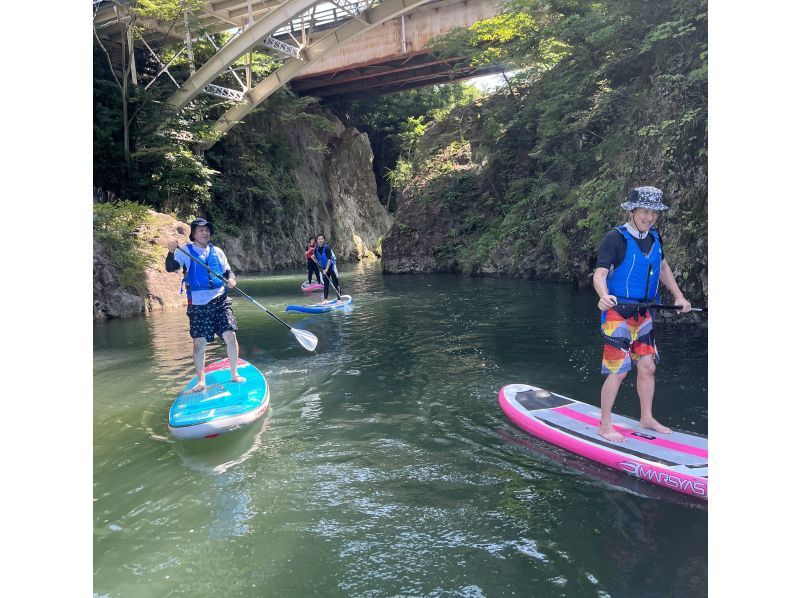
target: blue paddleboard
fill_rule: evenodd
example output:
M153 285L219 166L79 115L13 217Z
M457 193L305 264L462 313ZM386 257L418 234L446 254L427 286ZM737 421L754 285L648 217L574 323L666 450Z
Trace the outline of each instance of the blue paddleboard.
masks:
M186 385L174 401L169 412L169 430L172 435L180 439L197 438L208 438L240 428L256 420L267 411L270 395L268 385L262 373L249 362L239 359L237 369L238 375L245 378L246 382L232 383L228 358L210 364L205 368L206 386L205 390L197 392L190 391L197 383L196 376Z
M285 311L289 312L291 311L305 313L324 313L342 309L352 304L353 300L350 295L342 295L342 301L335 299L321 302L316 304L308 305L291 305L287 306Z

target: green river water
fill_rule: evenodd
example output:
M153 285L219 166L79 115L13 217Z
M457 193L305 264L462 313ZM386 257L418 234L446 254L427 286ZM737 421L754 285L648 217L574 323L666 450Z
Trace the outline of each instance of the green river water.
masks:
M586 461L536 439L512 425L499 408L496 395L504 383L532 383L592 404L599 404L601 350L595 294L571 286L503 278L472 278L454 275L383 276L378 265L343 267L342 286L355 300L352 312L316 315L286 314L285 305L305 301L299 287L305 273L240 278L241 288L292 325L312 331L321 339L316 354L306 353L286 329L234 293L242 356L265 373L272 393L268 415L242 430L208 440L176 441L168 436L167 415L171 401L193 374L185 310L94 324L94 590L96 596L146 597L183 596L702 596L707 594L707 506ZM707 330L695 325L657 327L657 341L661 356L654 413L666 425L705 434L707 429ZM616 412L638 416L638 401L630 375L617 399ZM207 358L224 358L224 344L214 342Z

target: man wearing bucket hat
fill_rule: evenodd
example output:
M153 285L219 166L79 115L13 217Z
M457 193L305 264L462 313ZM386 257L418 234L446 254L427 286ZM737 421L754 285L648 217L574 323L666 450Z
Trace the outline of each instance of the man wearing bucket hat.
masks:
M181 287L186 289L188 303L187 310L190 326L190 335L193 341L193 357L198 383L192 390L199 391L205 389L205 349L207 342L211 342L217 333L225 342L230 363L231 377L234 382L245 382L244 378L237 374L238 357L237 324L232 308L232 299L226 294L226 288L236 287L236 280L224 252L209 241L214 230L212 224L203 218L198 218L191 223L189 239L193 242L177 250L178 244L170 240L165 266L169 273L183 268L184 277ZM211 270L224 278L226 283L209 273L207 269L199 265L195 260L205 263Z
M680 291L663 251L662 239L654 226L660 212L669 208L663 203L663 192L658 188L646 186L632 189L626 202L621 204L622 209L629 212L627 223L608 232L601 243L593 279L594 288L599 296L598 307L601 311L601 330L604 342L601 372L607 375L601 390L601 418L598 433L609 441L623 443L624 437L612 427L611 413L620 385L635 361L637 368L637 389L640 401L640 426L664 434L672 432L653 417L652 408L655 386L655 371L659 358L655 343L652 314L649 309L625 304L636 303L659 303L658 286L660 281L673 294L676 305L682 306L681 314L688 312L692 307Z

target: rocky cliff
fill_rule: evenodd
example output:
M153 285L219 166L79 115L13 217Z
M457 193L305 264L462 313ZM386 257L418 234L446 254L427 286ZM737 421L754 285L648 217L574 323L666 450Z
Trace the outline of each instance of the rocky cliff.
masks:
M234 270L239 273L268 272L276 269L306 266L303 254L309 236L322 232L332 244L339 260L344 262L378 258L381 240L391 225L391 217L378 200L372 165L372 152L366 135L345 127L335 117L316 108L316 117L330 123L322 131L301 119L283 122L271 112L260 112L232 134L210 158L220 172L215 201L202 215L213 221L216 228L215 240L225 251ZM150 211L154 223L139 226L129 232L145 240L152 250L152 264L141 275L147 283L143 294L122 287L119 275L106 249L98 243L94 244L94 318L130 316L153 310L185 306L185 297L179 294L179 276L165 272L163 265L168 241L188 242L189 225L173 216ZM259 176L268 170L272 176Z
M445 55L481 57L485 50L507 51L516 64L528 64L501 89L485 99L457 109L432 126L406 150L407 160L394 171L401 187L394 225L384 241L382 261L384 272L456 271L474 274L505 274L588 284L599 244L605 233L628 218L619 206L633 186L651 185L663 189L669 209L656 224L665 241L665 252L680 287L691 300L701 304L707 297L708 264L707 197L707 5L703 2L599 3L517 3L512 17L535 27L501 32L497 23L486 22L482 28L452 35L438 47ZM505 48L484 41L509 35Z
M664 146L646 134L646 122L676 122L685 108L660 85L654 85L648 94L653 100L636 115L637 121L620 126L609 137L608 145L616 144L608 155L588 147L583 137L562 141L567 148L548 148L549 155L539 154L527 129L535 128L535 123L508 129L498 141L497 130L520 99L501 94L452 111L444 120L432 124L415 146L407 178L400 190L393 224L382 245L382 266L384 273L453 272L489 275L498 274L567 282L589 287L600 238L612 227L625 222L627 215L619 207L630 186L654 185L663 189L670 209L656 223L665 240L665 251L682 291L697 305L707 300L707 171L702 124L688 123L692 136L680 137L673 145L684 153L667 153Z
M232 130L220 145L220 154L208 157L222 172L220 184L216 186L216 199L209 213L217 221L223 222L219 236L234 267L243 272L263 272L279 268L304 266L303 252L309 236L323 233L342 262L378 258L382 239L391 225L391 216L379 202L372 164L373 156L368 137L353 128L346 127L332 114L315 106L310 109L315 120L310 124L306 119L283 121L275 105L251 116L246 126Z
M135 316L147 311L186 307L185 295L180 295L180 275L166 272L164 265L168 243L172 240L180 244L188 243L189 225L170 216L150 211L151 220L145 225L138 227L135 234L147 242L151 255L151 266L146 267L142 275L146 291L143 295L121 285L119 272L107 250L100 244L94 241L94 286L94 319L100 319Z

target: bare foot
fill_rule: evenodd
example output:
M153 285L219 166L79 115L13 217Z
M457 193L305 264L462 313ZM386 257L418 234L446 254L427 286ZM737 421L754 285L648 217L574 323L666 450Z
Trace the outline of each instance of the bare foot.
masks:
M191 392L200 392L206 389L206 385L205 382L198 382L191 390Z
M605 428L601 426L598 430L598 434L609 441L618 443L625 442L625 438L618 432L612 427Z
M640 420L640 427L654 430L659 433L668 434L672 432L672 430L656 421L654 418L651 418L646 420L644 419Z
M246 378L238 375L234 376L232 376L232 382L237 383L242 383L246 382Z

